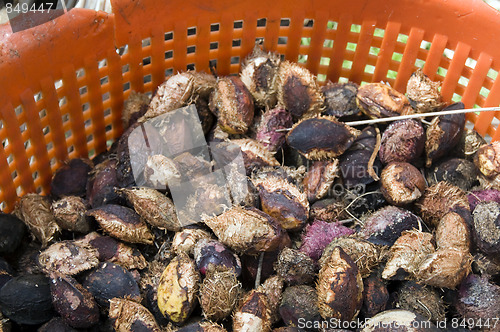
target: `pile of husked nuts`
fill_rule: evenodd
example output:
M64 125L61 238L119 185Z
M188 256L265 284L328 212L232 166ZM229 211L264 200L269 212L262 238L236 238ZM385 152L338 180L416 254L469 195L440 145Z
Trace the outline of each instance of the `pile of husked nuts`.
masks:
M171 75L151 96L132 93L123 110L124 134L107 151L92 158L67 160L53 175L50 195L27 194L21 198L13 214L0 214L0 331L9 331L219 331L331 331L335 330L398 331L456 328L500 332L500 143L487 144L477 132L465 128L465 114L438 115L438 111L464 109L463 103L445 105L440 94L440 85L418 70L409 78L406 95L383 83L327 83L321 87L307 69L256 47L243 63L239 75L222 77L191 71ZM193 103L206 141L224 156L231 156L236 148L243 158L243 199L237 201L221 187L205 180L202 173L215 165L189 150L186 122L152 128L149 122ZM179 204L172 193L173 179L195 179L192 194ZM345 122L403 115L402 121L353 128ZM135 129L149 129L147 145L129 144ZM436 112L436 116L419 119L403 118L407 114ZM137 173L136 160L142 160L142 168ZM149 145L162 147L152 154ZM221 198L229 199L230 204L218 204ZM227 181L234 179L229 166ZM202 221L190 220L195 213Z

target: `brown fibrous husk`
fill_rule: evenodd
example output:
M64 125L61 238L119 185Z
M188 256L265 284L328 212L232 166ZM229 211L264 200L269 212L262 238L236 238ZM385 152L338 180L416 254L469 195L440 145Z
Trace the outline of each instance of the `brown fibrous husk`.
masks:
M243 62L240 76L241 80L249 90L255 100L256 106L273 108L277 101L277 75L279 67L281 61L279 55L275 53L262 51L260 47L256 45L253 50L253 51Z
M278 72L277 84L278 102L286 108L292 115L294 119L298 119L313 116L322 112L324 105L324 96L321 92L312 73L307 69L289 61L283 61L280 65Z
M93 232L88 234L84 237L74 241L75 242L91 246L97 250L97 256L100 261L106 261L115 263L127 269L144 269L147 265L147 261L138 249L129 246L108 236L103 236L95 232Z
M335 179L339 177L339 160L337 159L326 161L318 161L313 163L312 167L308 169L307 173L303 181L304 190L309 201L315 201L323 198L328 195L331 187Z
M150 102L150 98L147 94L143 93L139 93L135 91L131 91L131 92L128 98L124 103L122 114L122 122L125 129L127 128L134 122L138 119L138 116L142 116L141 112L142 113L146 111L149 103Z
M95 267L99 264L98 253L92 246L74 241L67 240L55 243L50 246L39 254L39 263L47 272L58 272L68 276L75 275L83 271L91 269Z
M52 203L51 208L57 223L61 228L70 231L82 233L88 233L91 228L90 222L86 218L85 213L87 210L87 204L81 197L75 196L66 196L57 201Z
M430 80L429 77L424 74L422 69L420 68L415 72L413 73L408 81L406 91L407 91L407 95L414 109L419 113L424 113L438 111L444 104L439 90L442 83Z
M242 287L233 270L219 270L215 268L211 269L209 268L203 281L200 286L199 295L199 302L203 311L204 317L210 320L217 321L223 320L231 314L239 298Z
M154 189L145 187L120 188L118 191L124 194L132 205L135 211L148 223L153 226L170 231L176 231L180 230L182 226L177 217L174 204L170 198Z
M245 167L247 174L250 174L253 169L256 168L268 166L279 166L279 163L271 152L261 143L255 140L246 138L244 139L236 139L229 141L237 145L238 145L241 150Z
M149 119L174 110L183 106L191 102L198 97L206 99L215 87L216 81L214 76L204 73L189 71L169 76L157 89L149 104L146 114L138 120L143 123Z
M471 244L469 225L468 227L467 222L459 213L453 212L449 212L441 219L436 229L435 235L437 248L439 249L446 248L454 248L461 249L464 251L470 251L470 242Z
M420 264L427 255L433 253L435 249L433 242L433 238L432 234L415 230L408 231L404 231L391 248L388 256L388 260L381 276L385 279L390 279L401 273L399 270L401 269L408 274L413 275L418 271Z
M267 297L268 303L271 319L271 323L274 324L280 320L280 315L278 311L280 303L282 299L282 295L284 287L284 282L283 278L277 275L275 275L266 279L264 283L260 287L259 285L259 290L263 291Z
M361 276L355 262L339 247L335 247L329 258L322 267L318 275L318 279L316 287L318 298L318 306L320 314L324 319L329 319L334 318L344 321L349 321L356 318L361 308L363 296L363 284Z
M386 200L390 203L397 206L406 206L421 197L427 185L423 176L415 166L405 162L390 162L383 170L381 174L381 187L380 189Z
M410 281L405 283L397 293L397 300L395 304L396 308L412 311L419 314L433 322L444 321L445 317L445 305L439 293L434 288L418 284L412 281Z
M478 150L474 157L474 162L482 174L489 178L492 178L500 174L500 142L496 141L489 144L482 145Z
M140 326L148 331L155 332L162 332L156 321L152 313L146 308L140 304L128 299L116 298L110 299L109 317L114 321L113 325L116 331L133 331L135 326Z
M16 216L26 224L34 237L42 243L42 247L46 247L55 237L61 230L60 226L57 223L50 209L51 205L49 199L44 196L36 194L25 194L19 201L14 212Z
M382 83L368 83L359 87L356 99L356 102L358 106L364 114L371 118L379 118L410 114L415 112L411 107L408 98L403 94L386 84Z
M290 230L294 230L301 229L307 222L309 214L309 203L306 194L295 185L282 178L274 176L270 176L263 180L254 182L259 191L261 209L279 222L283 229Z
M203 221L209 227L210 227L220 241L238 253L256 254L265 251L273 251L277 249L283 241L289 237L275 219L255 208L247 208L235 206L220 215L212 218L208 218Z
M182 230L177 232L176 232L172 240L171 248L173 252L178 253L184 253L188 255L193 256L194 252L194 248L197 242L202 239L209 239L213 236L209 232L203 229L199 228L186 228Z
M417 201L415 205L423 220L430 225L436 226L443 216L453 209L462 208L470 212L470 209L466 193L459 188L446 182L440 182L435 185L426 188L421 198Z
M440 249L426 257L425 261L422 261L415 276L419 281L425 284L436 287L453 288L460 284L464 277L468 275L471 270L472 257L469 252L454 248L447 248L445 249Z
M465 158L472 161L480 147L486 144L485 140L475 129L465 128L461 138L459 142L456 147L456 155L461 158Z
M232 76L222 77L217 80L217 86L210 98L210 108L217 116L218 124L221 129L231 134L243 134L247 132L253 121L254 117L254 107L253 98L250 92L239 77Z
M121 206L112 204L108 204L98 208L87 211L87 215L94 217L105 232L118 239L128 242L136 243L153 244L154 236L145 223L136 212L131 209Z
M472 257L469 251L470 243L470 232L466 221L462 215L454 212L448 212L440 221L436 230L436 240L437 248L436 252L428 255L420 264L415 276L418 280L428 285L436 287L455 288L468 274L471 271Z
M250 290L242 299L238 308L233 315L233 322L232 326L234 332L248 331L248 332L252 331L271 332L271 317L267 297L264 292L257 290Z
M315 263L308 255L295 249L285 247L280 253L274 266L277 274L289 285L307 284L312 282L315 276Z
M382 163L386 164L395 161L407 162L411 163L416 161L423 152L425 144L425 131L423 125L418 121L414 119L408 119L392 122L383 133L381 141L381 146L378 154Z
M362 278L367 278L377 266L381 260L381 247L361 238L354 237L344 237L344 236L335 239L326 247L319 261L320 266L323 266L329 258L335 247L341 247L348 256L356 263Z

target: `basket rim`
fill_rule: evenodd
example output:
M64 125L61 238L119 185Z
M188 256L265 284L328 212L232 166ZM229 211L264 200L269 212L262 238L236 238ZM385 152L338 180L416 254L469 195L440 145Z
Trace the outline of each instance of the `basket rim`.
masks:
M5 150L0 147L0 163L7 177L0 177L0 201L8 199L7 206L12 208L16 194L48 188L54 164L49 163L55 158L86 156L93 148L98 153L106 149L107 139L116 139L122 132L121 114L124 99L130 93L122 90L151 91L164 81L166 72L186 70L191 61L196 62L197 70L208 70L209 61L216 60L219 75L238 72L239 64L231 64L232 56L245 57L253 48L256 35L264 38L264 49L281 52L287 60L296 61L301 53L309 55L305 67L315 74L320 72L333 81L341 74L355 82L386 80L389 68L398 72L393 86L401 92L415 67L415 59L425 59L424 72L433 78L438 66L443 65L448 71L438 79L443 80L442 94L446 102L457 92L468 107L475 103L484 85L491 93L480 102L486 106L497 106L500 102L500 80L487 76L489 69L500 72L500 62L496 50L496 31L500 30L500 13L479 0L470 0L450 3L446 0L388 0L384 1L362 0L343 1L297 0L256 1L232 0L210 0L201 4L193 0L185 2L161 2L161 7L156 0L113 0L113 14L86 9L72 9L68 13L35 28L13 34L9 25L0 26L0 132L8 143ZM500 139L500 130L496 131L490 124L494 114L469 114L468 118L482 135L489 134L495 139ZM335 45L328 50L322 45L326 35L335 40ZM372 40L376 40L380 49L378 55L369 54ZM446 47L455 51L454 59L445 59L442 54ZM432 41L432 47L426 54L421 48L421 41ZM401 62L390 61L394 51L404 53ZM347 52L346 45L355 39L358 44L356 51ZM466 87L457 85L461 75L471 78ZM337 21L339 29L326 31L328 21ZM376 71L372 75L364 69L368 58ZM352 59L353 70L343 68L343 59ZM49 111L50 119L41 119L42 104ZM384 37L374 37L373 32L377 27L384 29ZM468 57L476 61L476 68L464 67ZM123 55L117 51L120 45L128 45L128 53ZM332 63L320 66L320 59L328 55ZM303 36L311 38L310 46L300 45ZM287 43L279 45L279 37L283 34L289 37ZM408 35L408 42L399 42L398 34ZM34 96L42 92L46 94L39 104ZM303 26L306 19L314 19L313 27ZM233 38L240 38L241 46L232 47ZM222 41L214 51L210 46L212 41ZM50 122L50 139L45 133L46 122ZM186 50L194 43L196 47L196 55ZM474 29L457 29L457 21L463 25ZM97 68L102 59L107 59L106 67ZM63 108L57 103L67 96L66 104ZM360 26L359 34L352 31L353 24ZM102 88L104 75L108 78L107 88ZM154 60L143 66L146 56ZM288 25L280 25L284 18L289 18ZM108 100L104 102L104 91L109 92ZM265 25L258 24L260 18L265 18ZM83 77L78 76L81 69L86 70ZM62 114L70 118L63 124ZM56 148L49 151L48 141ZM8 170L17 176L10 178ZM239 21L242 28L233 26ZM62 87L54 86L63 81Z
M369 22L379 28L384 28L388 22L400 23L402 33L408 34L417 30L424 34L424 40L432 40L433 36L438 34L446 37L451 49L462 43L470 46L470 56L477 59L481 53L491 56L493 69L500 71L500 61L494 57L500 53L496 45L500 45L500 38L496 32L500 30L500 12L480 0L453 1L441 0L416 1L412 0L352 0L348 2L341 0L326 1L314 0L278 0L271 2L264 0L247 1L243 0L209 0L200 5L198 1L177 1L159 2L155 0L111 0L113 14L87 9L74 8L65 15L31 29L12 33L9 23L0 26L0 81L5 88L0 91L0 105L23 92L25 88L37 89L32 84L48 77L58 79L62 77L58 64L72 64L77 68L83 67L88 45L92 45L92 53L99 58L106 58L111 48L117 48L148 38L153 31L177 31L201 24L221 23L221 33L232 33L232 24L229 28L226 23L242 19L247 15L258 18L263 17L274 20L301 12L301 17L314 18L320 15L339 21L349 19L355 24ZM278 41L266 41L265 46L268 50L275 51ZM461 26L472 27L476 29L459 29L453 24L452 20L458 20ZM185 36L180 36L183 45L187 43ZM246 45L247 54L253 45ZM477 30L483 34L478 39ZM64 48L63 55L60 48Z

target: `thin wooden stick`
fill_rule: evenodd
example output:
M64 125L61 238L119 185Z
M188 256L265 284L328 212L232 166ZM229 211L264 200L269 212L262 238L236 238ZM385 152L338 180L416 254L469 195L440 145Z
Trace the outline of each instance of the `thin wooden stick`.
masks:
M482 112L500 111L500 107L488 107L486 108L482 108L464 109L444 111L424 113L411 114L391 117L363 120L347 122L344 122L344 124L352 127L355 126L380 123L402 120L416 118L431 117L454 114ZM277 129L276 132L288 132L293 128L283 128L281 129ZM423 124L430 124L429 122L422 120Z
M260 255L258 263L258 267L255 282L255 288L258 288L260 284L261 280L262 270L262 268L264 256L265 253L263 251Z
M378 154L381 144L381 136L379 128L375 125L376 137L376 142L375 147L369 159L368 164L368 173L375 181L379 181L380 179L373 167L374 165L375 160Z
M500 107L488 107L486 108L482 108L464 109L444 111L425 113L412 114L392 117L380 118L375 119L345 122L345 124L351 126L355 126L371 124L387 122L416 118L427 117L433 117L437 116L446 115L466 113L481 112L496 111L500 111Z

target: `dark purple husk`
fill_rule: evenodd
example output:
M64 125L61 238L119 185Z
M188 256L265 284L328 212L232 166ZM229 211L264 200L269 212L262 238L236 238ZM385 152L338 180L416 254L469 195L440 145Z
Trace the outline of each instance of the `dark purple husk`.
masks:
M128 144L128 139L131 133L135 128L139 127L139 123L135 123L135 124L129 127L122 135L118 141L116 155L118 161L116 173L117 182L120 187L126 187L131 186L135 184L135 180L134 175L132 169L129 151ZM144 165L146 162L147 158L144 158Z
M101 163L110 159L111 155L114 154L110 151L111 149L110 147L110 150L107 150L96 155L91 159L95 167ZM116 145L117 141L114 141L113 145L116 149Z
M311 225L307 225L302 235L302 244L300 248L300 251L305 253L315 261L319 259L327 245L334 239L343 236L347 236L353 234L355 230L344 226L336 222L327 223L326 221L316 220Z
M104 261L108 260L112 258L116 255L118 249L118 245L119 245L118 241L109 236L100 236L90 241L89 242L91 246L97 249L99 261Z
M358 185L353 188L346 190L346 188L341 187L339 191L335 192L335 196L343 200L345 206L349 205L349 209L350 214L345 213L340 217L352 218L352 215L359 218L366 214L379 209L388 204L383 195L379 190L380 185L378 181L367 185Z
M51 184L51 194L57 197L68 196L78 196L83 197L86 193L88 174L91 170L91 167L88 162L81 159L72 159L66 164L59 168L54 175Z
M321 322L322 320L316 305L317 297L315 288L307 285L290 286L284 290L281 303L279 309L280 316L283 318L285 325L299 327L299 322L303 320L311 322ZM313 331L316 329L303 329L306 331Z
M481 202L489 202L493 201L499 203L500 203L500 191L493 189L487 189L485 190L481 190L473 191L471 192L467 195L471 211L473 211L477 205Z
M70 326L77 328L87 328L96 324L99 320L99 309L92 295L81 286L74 278L60 275L51 275L51 282L50 286L51 290L53 304L55 309Z
M277 151L283 144L285 140L286 131L276 131L279 130L288 128L293 125L292 117L290 113L283 108L279 107L268 111L263 114L257 129L256 140L259 141L271 151Z
M242 268L242 278L244 282L248 284L253 285L256 277L259 263L259 257L261 256L241 255ZM277 260L280 250L270 252L265 252L264 254L261 275L261 282L263 282L269 277L274 274L274 264Z
M11 256L9 256L8 260L12 265L15 271L19 274L42 274L43 272L38 262L38 258L41 251L41 244L33 241L29 241L25 239L16 252Z
M68 325L66 323L61 317L55 317L40 327L37 331L38 332L79 332Z
M14 271L10 265L6 260L1 257L0 258L0 289L2 288L5 283L12 279L15 274Z
M199 324L203 322L195 322L188 324L180 328L177 332L202 332L207 331Z
M95 208L105 204L116 203L120 202L120 197L115 191L115 187L118 187L117 170L117 160L113 159L109 159L104 161L95 167L93 176L89 178L87 189L87 198L92 208Z
M391 122L383 131L381 139L381 144L378 155L383 164L387 164L393 161L407 162L416 165L420 161L419 158L424 151L426 136L424 127L419 120L410 119Z
M485 319L500 316L500 287L490 282L487 277L482 277L472 274L470 274L460 285L456 299L456 308L461 317L477 319L481 318Z
M374 151L376 143L376 133L374 127L366 127L358 138L354 142L352 146L339 158L340 163L339 164L343 183L348 189L359 185L366 185L375 181L373 177L368 172L368 163ZM377 155L372 168L379 177L383 166Z
M120 205L114 204L107 204L98 208L86 211L88 215L94 212L98 212L102 215L108 215L114 217L112 218L117 218L121 219L131 225L141 224L142 220L138 214L133 210L129 208Z
M202 98L197 98L195 102L195 105L197 110L198 116L200 120L202 129L205 135L207 135L212 127L216 119L212 112L210 111L208 102L206 99Z
M15 252L18 247L21 243L26 233L26 228L24 223L20 219L13 215L0 213L0 254L7 254Z
M206 241L203 245L199 245L195 246L195 258L196 264L200 272L205 275L210 265L219 266L223 266L234 271L237 277L241 274L241 263L236 255L228 248L218 241L214 240L212 241Z
M161 312L158 306L158 304L157 291L151 285L147 285L143 293L144 298L145 306L153 315L158 324L162 326L166 326L167 325L169 321Z
M92 271L84 280L83 285L93 295L100 307L109 308L109 300L115 297L123 298L126 297L138 299L140 298L140 292L136 281L131 273L120 266L112 263L100 263L97 268Z
M444 131L443 135L439 138L439 149L428 154L426 150L427 155L433 162L443 157L449 153L459 142L463 133L465 125L465 113L456 114L446 115L439 116L439 127ZM458 102L450 105L443 109L443 111L455 110L464 109L465 107L462 102Z
M359 86L355 83L351 82L345 83L333 83L329 82L321 89L325 97L325 103L326 109L323 114L333 116L340 118L357 115L361 112L356 103L356 96Z
M275 157L278 161L284 160L284 165L294 167L306 166L311 162L303 156L296 150L289 146L285 141L281 149L279 149Z
M423 224L422 220L418 216L407 210L392 206L388 206L375 212L364 221L364 225L360 232L361 236L374 244L391 246L399 237L403 231L414 229L412 228L419 229L419 223Z
M477 167L469 160L457 158L453 158L444 161L438 164L433 168L427 171L427 178L429 186L441 181L446 181L456 186L465 191L467 191L479 183L477 178L478 172Z
M347 127L341 123L324 118L311 118L302 121L289 132L286 138L288 145L303 154L307 154L314 150L320 150L326 153L332 153L336 155L340 155L354 143L354 137Z
M52 306L52 302L51 298L49 280L46 276L38 274L28 274L13 278L5 284L0 291L0 307L4 315L13 321L19 324L36 325L46 322L52 318L55 313Z
M378 313L383 311L386 309L389 299L389 293L385 282L382 280L381 275L375 272L371 274L367 278L363 279L364 288L363 293L363 302L362 307L360 312L365 318L372 317Z

